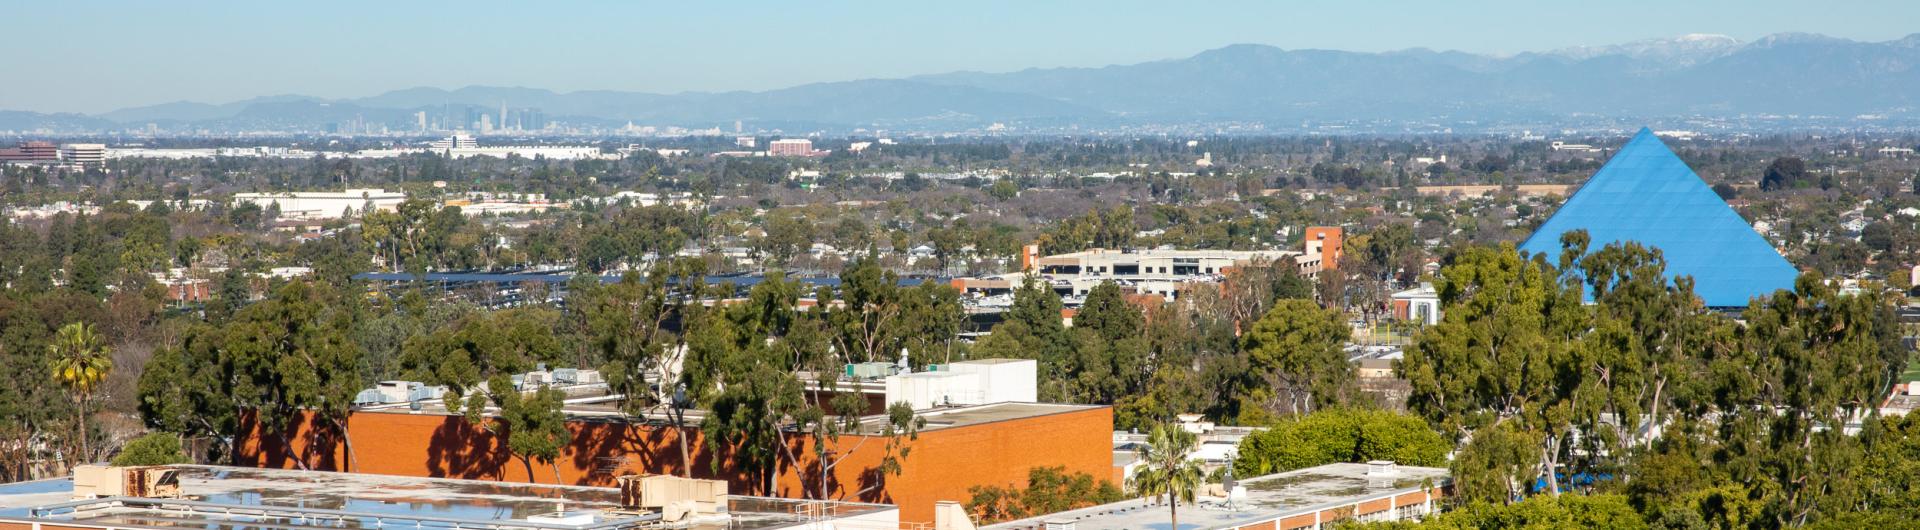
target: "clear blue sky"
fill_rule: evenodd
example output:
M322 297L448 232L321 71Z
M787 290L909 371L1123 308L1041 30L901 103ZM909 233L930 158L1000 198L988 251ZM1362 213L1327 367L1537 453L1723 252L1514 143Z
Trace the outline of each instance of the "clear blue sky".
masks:
M968 70L1007 71L1033 67L1096 66L1175 58L1234 43L1365 51L1421 47L1485 53L1511 53L1713 32L1750 40L1773 32L1802 31L1868 41L1892 40L1920 30L1920 2L1905 0L1826 2L1808 0L1416 1L1356 0L1175 2L1116 0L1086 1L832 2L828 1L526 2L469 1L183 2L61 0L9 2L0 42L0 109L99 112L129 106L184 100L222 103L272 93L354 98L414 86L520 85L562 91L601 89L661 92L771 89L805 83Z

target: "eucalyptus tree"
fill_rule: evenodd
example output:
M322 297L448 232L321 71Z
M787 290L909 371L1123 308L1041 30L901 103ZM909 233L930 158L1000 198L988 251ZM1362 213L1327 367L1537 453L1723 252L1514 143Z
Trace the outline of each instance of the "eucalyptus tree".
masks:
M236 379L219 346L222 339L214 326L202 322L188 327L176 344L160 349L146 364L137 383L138 409L146 426L188 438L198 438L212 442L203 458L213 462L226 462L234 455L233 436L237 433L242 410L237 396L233 394Z
M539 364L554 362L564 356L564 348L554 331L560 316L552 310L540 307L523 307L470 315L449 326L408 342L400 365L416 378L430 384L447 386L448 390L443 398L448 409L464 415L469 422L506 436L509 450L523 460L532 481L532 463L535 459L551 464L572 440L563 409L565 393L543 386L531 389L517 388L510 376L535 369ZM498 411L489 422L484 416L490 406Z
M566 394L561 390L544 386L525 393L505 391L491 393L499 411L494 422L489 423L488 428L497 435L504 434L510 451L521 458L530 482L536 482L532 463L537 460L552 467L556 484L562 481L556 460L573 439L563 407ZM509 387L512 381L504 375L496 375L491 384L497 388Z
M658 261L643 282L631 272L614 284L587 290L578 291L576 311L585 316L588 338L605 362L601 368L624 413L638 418L664 410L676 431L681 460L680 473L690 477L692 460L686 434L685 416L689 406L689 376L686 372L688 348L686 328L704 324L698 313L706 310L700 302L706 292L704 263L696 259ZM671 329L677 322L681 332Z
M1339 311L1322 308L1308 300L1295 299L1281 301L1251 326L1242 340L1242 349L1248 354L1253 366L1270 384L1269 392L1280 393L1291 415L1309 414L1319 408L1342 402L1354 392L1353 368L1347 361L1343 348L1352 331Z
M1523 467L1531 467L1555 495L1560 490L1557 473L1560 455L1572 430L1575 378L1564 376L1590 320L1579 285L1564 281L1553 266L1538 258L1527 259L1507 244L1498 249L1475 247L1465 251L1443 270L1437 286L1444 308L1442 321L1420 333L1396 368L1412 385L1407 405L1442 431L1477 443L1467 443L1455 468L1475 457L1473 451L1486 447L1479 438L1494 436L1506 441L1518 436L1535 441L1536 461L1491 460L1505 465L1504 476L1519 476ZM1462 494L1474 498L1499 498L1498 492L1464 487ZM1503 453L1511 444L1501 443Z
M911 318L919 315L908 315L907 295L912 294L900 287L898 275L881 267L874 256L860 258L841 274L839 301L842 307L824 313L833 331L833 351L835 357L846 363L894 360L903 343ZM815 297L823 304L829 299L825 296Z
M284 285L263 301L243 308L224 326L203 330L219 337L214 347L223 372L230 374L232 386L225 388L233 403L253 416L264 433L277 437L291 449L290 431L305 413L311 412L314 422L324 422L342 437L351 467L353 449L347 428L353 396L366 386L360 371L361 350L349 337L353 318L347 297L324 284L301 280ZM309 453L294 459L305 469ZM308 453L319 444L307 443ZM308 430L315 437L321 429Z
M1063 302L1047 283L1031 274L1015 289L1012 306L1004 313L1004 322L996 326L993 332L975 345L975 352L986 357L1033 359L1038 361L1042 377L1039 390L1042 399L1056 401L1073 401L1072 387L1063 377L1075 347L1074 340L1062 317Z
M1880 402L1890 391L1905 351L1897 343L1897 330L1890 311L1876 293L1843 294L1815 272L1799 277L1793 288L1750 303L1738 333L1739 347L1734 354L1715 360L1718 426L1721 452L1735 481L1750 484L1754 496L1767 502L1769 514L1778 525L1800 525L1821 511L1845 511L1846 498L1835 494L1855 488L1860 478L1851 471L1860 464L1864 449L1859 439L1846 433L1849 423L1878 415ZM1735 369L1744 372L1744 378L1733 377Z
M825 354L822 334L808 329L819 324L796 310L802 291L800 282L788 280L776 271L751 288L746 301L728 307L720 317L705 319L689 338L689 361L698 365L707 395L703 401L709 412L699 427L710 450L726 455L763 485L762 493L772 494L782 460L796 461L784 432L794 419L812 414L803 386L794 374L804 366L808 357ZM713 462L716 472L723 461L717 457Z

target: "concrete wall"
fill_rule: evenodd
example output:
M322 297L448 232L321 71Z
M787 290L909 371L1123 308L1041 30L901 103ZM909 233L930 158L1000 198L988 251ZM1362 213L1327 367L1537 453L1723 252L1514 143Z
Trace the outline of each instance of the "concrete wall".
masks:
M931 523L936 500L969 501L968 489L978 485L1023 486L1031 467L1056 466L1102 478L1111 474L1111 408L1095 408L927 431L908 443L901 476L879 477L875 470L885 455L886 438L845 435L829 447L835 454L850 455L837 464L830 478L835 499L900 505L902 521ZM614 476L645 473L676 474L682 470L679 443L681 433L671 427L579 420L570 423L575 438L553 467L535 462L531 470L505 448L505 437L469 423L461 416L378 412L354 414L349 421L355 471L364 473L548 483L570 484L612 486ZM314 430L309 421L298 421L287 442L252 431L238 442L237 465L298 469L301 461L316 470L348 470L346 448L329 429ZM725 455L708 451L698 430L687 430L693 477L729 480L732 493L760 494L765 488ZM801 463L802 474L783 463L772 497L816 498L819 473L811 440L796 434L787 442Z

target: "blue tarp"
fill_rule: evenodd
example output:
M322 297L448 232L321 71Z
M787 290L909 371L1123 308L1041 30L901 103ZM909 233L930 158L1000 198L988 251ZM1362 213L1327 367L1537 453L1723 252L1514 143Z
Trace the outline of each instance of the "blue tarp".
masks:
M1668 278L1685 275L1695 278L1695 293L1710 307L1745 307L1751 298L1771 294L1778 289L1791 289L1798 271L1712 190L1650 130L1643 128L1520 247L1524 251L1546 255L1549 262L1557 263L1562 233L1583 228L1591 235L1590 253L1611 242L1632 241L1661 250L1666 260Z

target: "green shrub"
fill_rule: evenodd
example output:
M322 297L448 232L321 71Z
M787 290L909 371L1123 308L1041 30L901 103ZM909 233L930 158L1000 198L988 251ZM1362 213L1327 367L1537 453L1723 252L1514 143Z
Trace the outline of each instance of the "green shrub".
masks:
M131 466L181 464L190 462L177 437L169 433L153 432L129 441L111 461L112 466Z
M1245 478L1339 462L1363 462L1373 460L1390 460L1401 464L1417 466L1443 466L1451 446L1442 436L1417 417L1393 412L1374 410L1330 409L1283 421L1264 431L1251 435L1240 443L1234 468L1237 475Z

